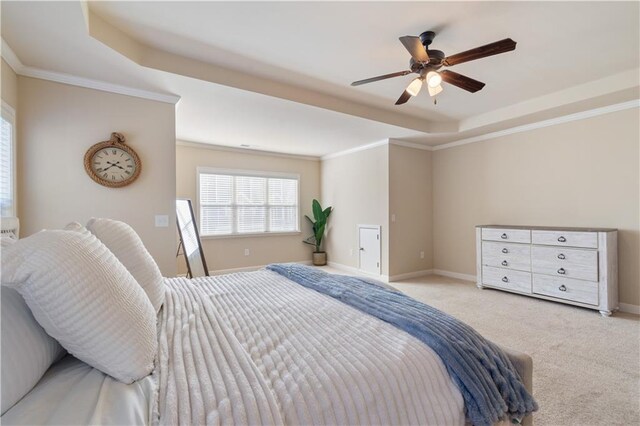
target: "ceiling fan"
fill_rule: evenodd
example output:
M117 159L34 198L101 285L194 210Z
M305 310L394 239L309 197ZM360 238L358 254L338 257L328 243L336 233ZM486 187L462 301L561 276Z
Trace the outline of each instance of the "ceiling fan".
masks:
M350 86L356 86L395 77L403 76L413 73L419 74L407 87L395 104L398 105L406 103L411 97L417 95L426 81L430 96L435 96L443 90L441 83L446 82L473 93L482 89L486 84L450 70L441 70L442 67L447 67L474 60L515 50L516 42L508 38L447 57L442 51L428 49L436 34L432 31L424 31L419 37L413 36L405 36L398 38L411 55L409 70L392 73L353 82Z

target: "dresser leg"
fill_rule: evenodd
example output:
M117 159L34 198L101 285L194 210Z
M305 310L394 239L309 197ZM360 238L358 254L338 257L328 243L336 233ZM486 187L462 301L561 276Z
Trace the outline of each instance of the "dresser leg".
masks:
M599 310L600 314L604 317L610 317L612 315L612 311L606 310Z

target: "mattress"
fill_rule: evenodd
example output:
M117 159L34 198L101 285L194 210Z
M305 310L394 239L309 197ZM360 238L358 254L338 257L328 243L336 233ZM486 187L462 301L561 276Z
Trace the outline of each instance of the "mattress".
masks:
M78 425L100 424L105 425L136 425L149 424L151 420L155 387L153 377L149 376L130 385L123 384L69 355L67 355L49 369L33 389L1 417L2 425L39 425L43 424Z

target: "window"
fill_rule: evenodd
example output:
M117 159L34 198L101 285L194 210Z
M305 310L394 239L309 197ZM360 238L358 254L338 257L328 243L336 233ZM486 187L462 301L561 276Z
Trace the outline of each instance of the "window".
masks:
M236 170L222 170L198 168L200 234L204 236L213 236L293 232L299 232L299 211L298 202L299 176L262 172L251 172Z
M0 213L2 217L14 217L16 213L15 204L15 121L15 113L13 109L3 102L2 104L0 118L0 201Z

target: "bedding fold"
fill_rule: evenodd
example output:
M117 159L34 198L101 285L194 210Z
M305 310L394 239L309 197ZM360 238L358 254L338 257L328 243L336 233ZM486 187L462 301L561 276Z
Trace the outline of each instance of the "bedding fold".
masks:
M443 312L409 297L398 291L376 285L369 280L348 276L329 274L318 269L298 264L273 264L266 268L305 287L326 295L394 326L417 338L435 351L443 361L451 377L458 387L464 399L467 419L475 426L488 426L505 419L519 419L536 410L537 404L521 381L515 368L501 349L484 338L471 327Z

